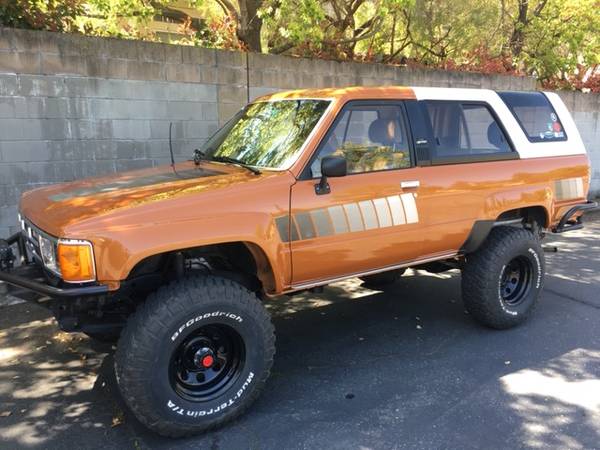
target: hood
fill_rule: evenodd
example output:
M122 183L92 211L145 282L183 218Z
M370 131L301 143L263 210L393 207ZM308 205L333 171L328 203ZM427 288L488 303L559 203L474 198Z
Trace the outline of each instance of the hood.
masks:
M176 164L175 169L170 165L93 178L41 188L25 193L22 198L20 208L21 214L39 228L55 236L60 236L63 230L71 224L102 216L110 215L116 211L156 202L161 202L183 196L209 192L249 182L262 177L251 173L245 169L232 165L204 162L197 166L192 162Z

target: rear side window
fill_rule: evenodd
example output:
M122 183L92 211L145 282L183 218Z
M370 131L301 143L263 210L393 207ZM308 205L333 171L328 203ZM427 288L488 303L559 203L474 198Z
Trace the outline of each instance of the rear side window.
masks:
M433 154L433 159L441 159L461 157L493 155L501 153L510 153L512 150L502 129L487 105L479 103L458 102L450 101L426 101L426 107L430 120L434 139Z
M548 99L542 92L499 92L498 94L512 113L518 122L528 138L530 142L562 141L567 139L561 122Z

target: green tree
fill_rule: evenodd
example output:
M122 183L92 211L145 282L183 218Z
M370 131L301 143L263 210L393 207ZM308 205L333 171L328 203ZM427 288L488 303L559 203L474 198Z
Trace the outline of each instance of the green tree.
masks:
M536 76L545 86L600 89L600 0L270 0L0 0L0 25L152 40L159 38L149 25L154 16L168 9L174 10L184 1L197 8L203 16L201 31L183 23L181 37L176 41L190 44L343 60L373 61L460 70L524 74Z
M80 29L87 34L121 37L132 37L151 40L153 36L147 25L160 8L169 3L169 0L86 0L85 11L78 19L77 23Z
M218 5L221 9L224 15L231 19L235 23L236 37L248 51L262 52L261 36L261 32L263 24L259 10L263 5L263 0L210 0ZM202 6L210 1L204 0L191 0L191 4L198 6Z
M75 22L78 16L82 14L84 10L83 0L0 0L0 25L23 28L67 32L76 30Z
M585 75L587 68L592 68L600 64L600 3L596 0L547 0L542 8L536 8L528 21L526 26L519 28L520 39L513 51L513 55L516 61L525 72L536 76L543 82L556 78L566 80L570 78L580 78Z

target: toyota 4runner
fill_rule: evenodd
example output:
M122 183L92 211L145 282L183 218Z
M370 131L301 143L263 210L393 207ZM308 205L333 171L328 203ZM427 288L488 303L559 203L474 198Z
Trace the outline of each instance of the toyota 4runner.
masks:
M124 399L139 421L164 436L182 436L211 429L237 417L256 399L268 379L275 351L274 329L263 303L276 296L313 289L350 277L361 277L366 284L382 286L395 280L408 267L438 272L455 268L462 270L462 295L466 309L476 321L499 330L522 323L536 307L544 279L544 254L540 242L547 232L560 233L582 227L582 211L595 207L587 198L591 171L585 149L573 119L558 95L551 93L434 88L356 87L277 93L254 101L236 114L186 162L37 189L22 195L19 220L22 231L0 242L0 280L8 284L10 294L50 307L63 331L80 331L100 340L118 340L115 362L116 379Z

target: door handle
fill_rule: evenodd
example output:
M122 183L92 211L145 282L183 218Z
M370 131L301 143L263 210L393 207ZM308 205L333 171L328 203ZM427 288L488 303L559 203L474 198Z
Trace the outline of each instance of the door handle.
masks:
M403 189L415 189L420 187L420 181L416 180L412 180L410 181L403 181L400 183L400 187Z

